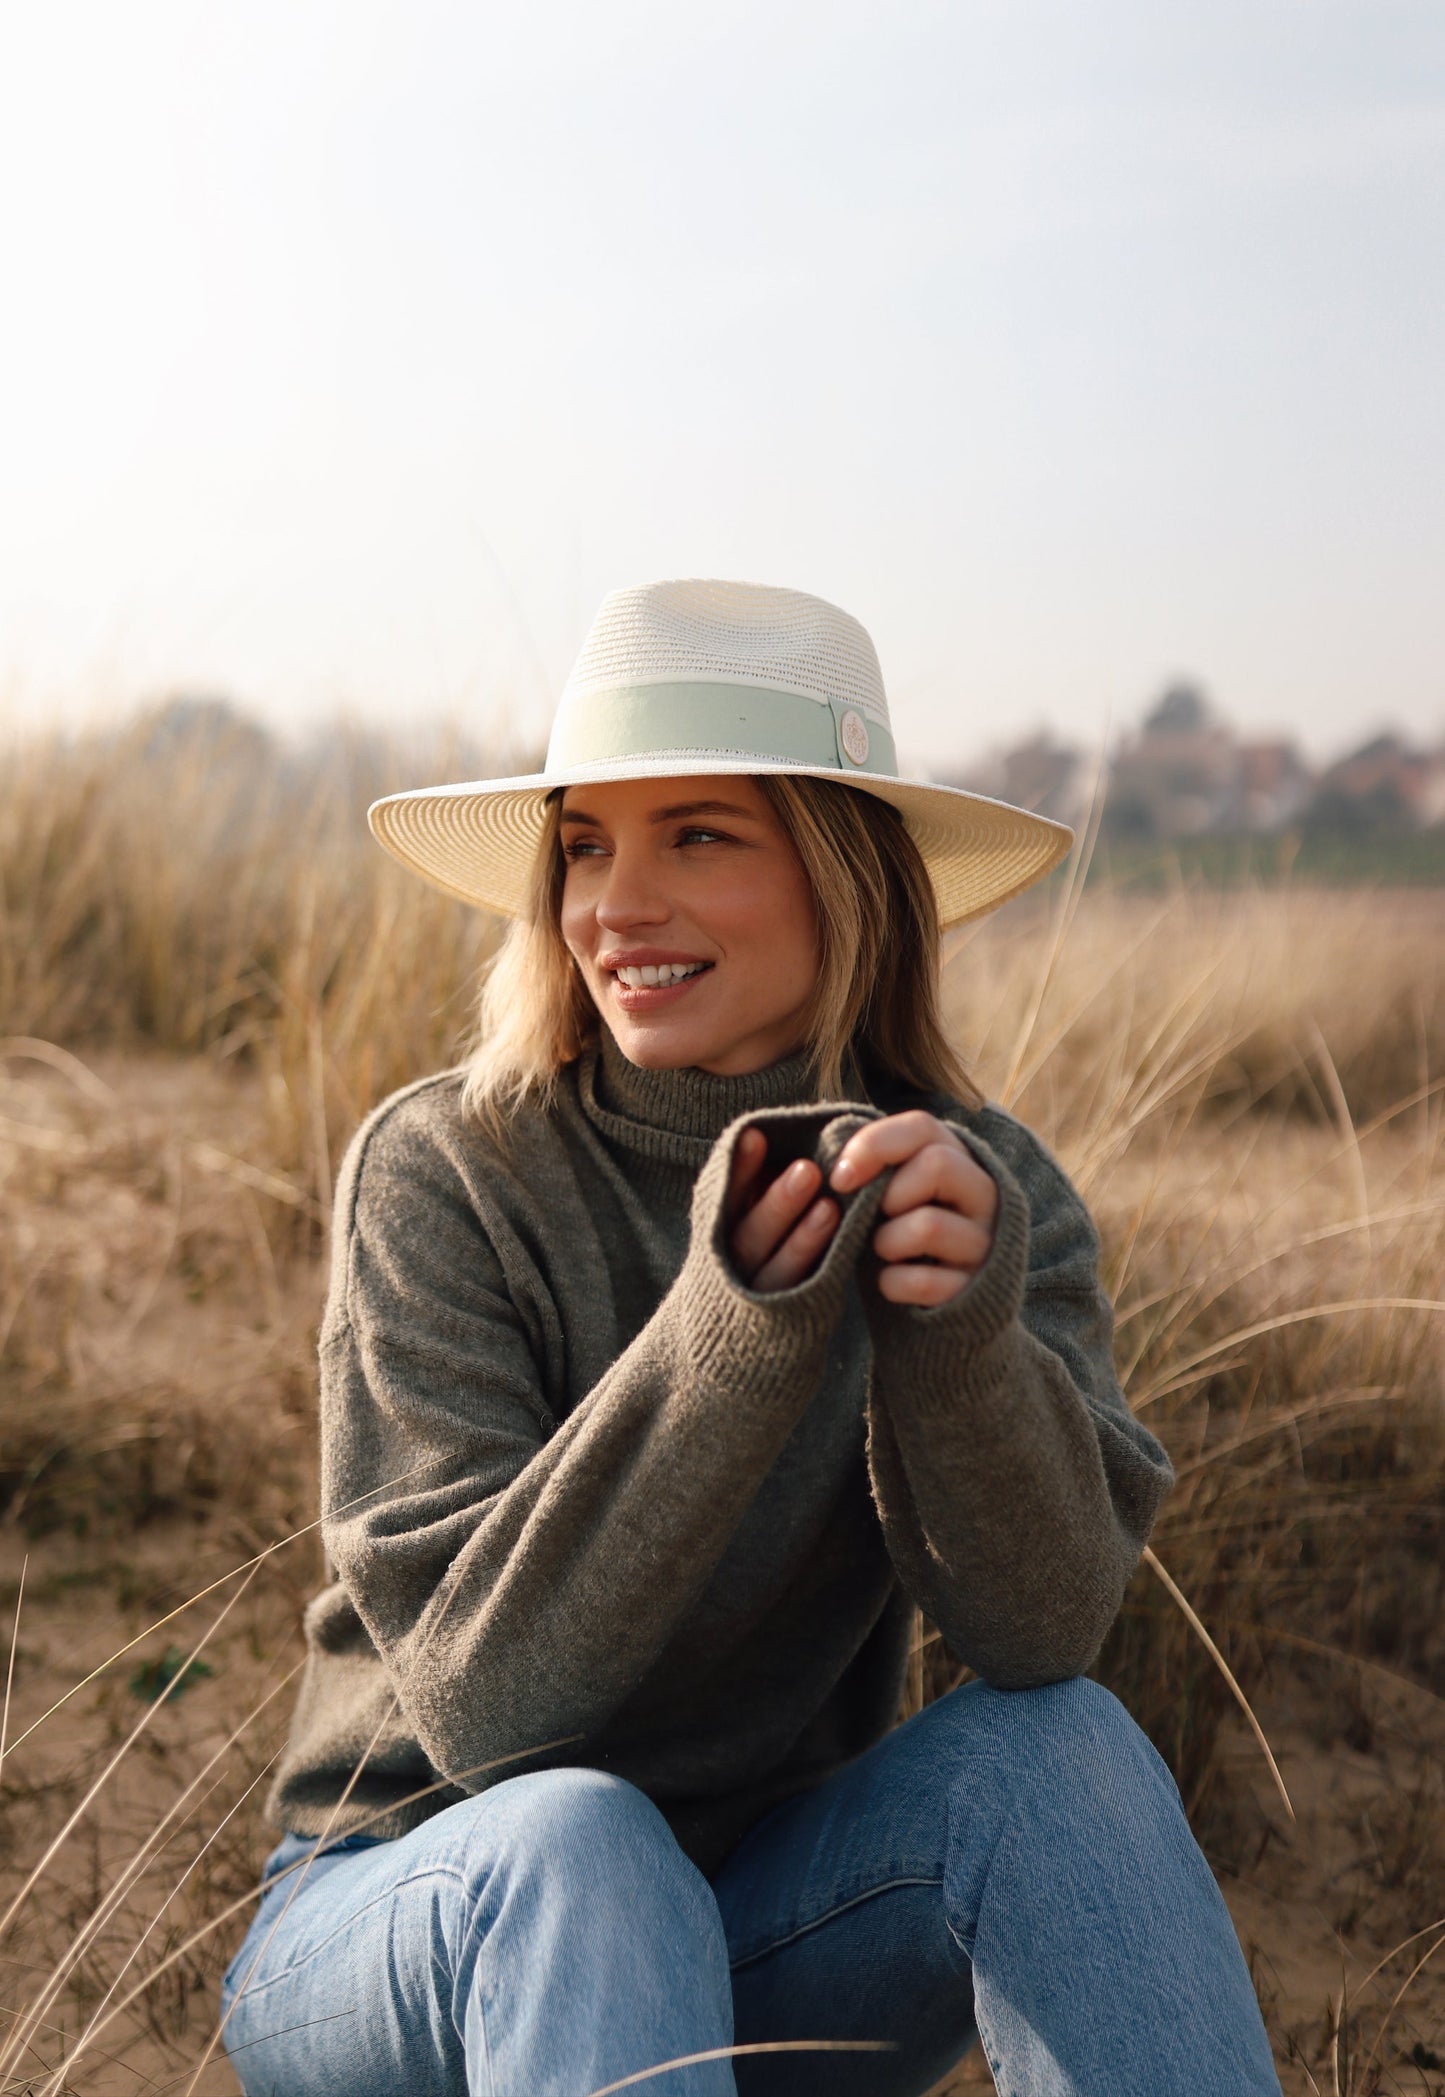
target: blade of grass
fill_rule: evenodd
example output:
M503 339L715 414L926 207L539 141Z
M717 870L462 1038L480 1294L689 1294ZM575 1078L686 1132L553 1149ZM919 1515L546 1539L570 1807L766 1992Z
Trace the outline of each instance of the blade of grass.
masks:
M8 1661L3 1709L0 1709L0 1774L3 1774L19 1632L29 1556L28 1551L23 1558L19 1579Z
M704 2050L675 2058L617 2080L592 2093L590 2097L614 2097L616 2093L681 2069L720 2060L755 2056L805 2052L876 2053L896 2051L896 2042L884 2041L795 2040L772 2042L757 2042Z
M1146 1545L1142 1555L1144 1561L1157 1576L1203 1644L1240 1708L1261 1750L1291 1823L1296 1822L1296 1814L1269 1742L1244 1692L1217 1645L1192 1605L1151 1547Z

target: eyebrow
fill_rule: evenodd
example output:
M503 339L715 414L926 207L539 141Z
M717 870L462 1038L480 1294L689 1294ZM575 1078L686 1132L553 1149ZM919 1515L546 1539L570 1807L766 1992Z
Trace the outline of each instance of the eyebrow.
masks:
M723 814L750 819L757 819L757 810L722 800L700 800L673 805L654 811L648 819L655 824L705 814ZM578 808L563 808L560 820L564 823L602 827L600 819Z

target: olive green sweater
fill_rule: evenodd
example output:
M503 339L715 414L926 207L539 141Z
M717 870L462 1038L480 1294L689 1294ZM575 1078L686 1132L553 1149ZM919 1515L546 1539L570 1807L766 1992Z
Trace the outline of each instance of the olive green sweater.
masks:
M336 1578L307 1609L308 1668L270 1807L296 1833L400 1833L471 1791L540 1765L585 1764L626 1777L657 1801L689 1855L710 1872L758 1815L875 1743L895 1721L914 1603L960 1657L997 1686L1026 1687L1083 1671L1107 1632L1171 1475L1163 1450L1130 1415L1114 1377L1111 1310L1097 1280L1097 1236L1081 1201L1044 1145L1005 1112L938 1102L1000 1189L995 1242L985 1265L952 1303L928 1310L889 1305L877 1292L869 1241L884 1179L853 1195L816 1274L774 1295L751 1292L730 1267L721 1210L732 1146L747 1120L765 1129L773 1161L805 1153L826 1165L875 1106L810 1102L798 1061L738 1079L636 1069L608 1037L566 1072L554 1106L518 1115L504 1150L462 1112L457 1072L411 1086L374 1113L352 1143L338 1190L331 1290L321 1336L323 1538Z

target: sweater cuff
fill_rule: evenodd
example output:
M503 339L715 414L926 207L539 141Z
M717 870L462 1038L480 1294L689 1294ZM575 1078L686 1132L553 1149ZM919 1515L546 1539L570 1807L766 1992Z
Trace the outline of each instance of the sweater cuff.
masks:
M982 1265L956 1296L941 1304L928 1307L893 1303L880 1294L875 1283L882 1263L870 1259L872 1285L865 1292L865 1304L876 1347L894 1361L906 1356L910 1386L919 1404L948 1402L957 1386L959 1359L993 1343L1011 1327L1022 1310L1028 1268L1030 1219L1027 1200L1014 1174L993 1149L972 1131L950 1123L965 1147L995 1182L999 1199L992 1246Z
M695 1293L689 1333L707 1353L740 1345L761 1351L770 1364L784 1354L793 1362L826 1344L842 1312L845 1298L890 1175L884 1174L849 1197L826 1188L827 1176L845 1142L866 1122L879 1117L877 1111L852 1105L823 1103L742 1116L721 1133L698 1179L693 1196L691 1245L680 1281ZM801 1157L816 1161L824 1177L824 1190L841 1207L841 1220L814 1272L790 1288L760 1293L742 1281L732 1262L725 1198L737 1142L747 1128L759 1128L768 1140L768 1164L776 1172ZM750 1372L755 1374L759 1356L754 1352Z

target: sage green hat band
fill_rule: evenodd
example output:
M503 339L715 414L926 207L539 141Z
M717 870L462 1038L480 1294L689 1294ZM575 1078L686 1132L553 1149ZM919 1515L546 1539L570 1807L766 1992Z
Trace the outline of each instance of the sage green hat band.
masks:
M838 700L822 701L777 688L717 681L659 682L590 691L558 713L548 750L545 768L550 775L584 765L657 757L690 750L712 757L727 756L759 762L780 761L897 778L896 748L889 729Z

